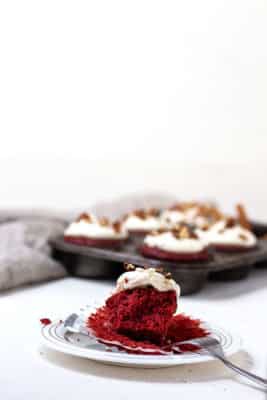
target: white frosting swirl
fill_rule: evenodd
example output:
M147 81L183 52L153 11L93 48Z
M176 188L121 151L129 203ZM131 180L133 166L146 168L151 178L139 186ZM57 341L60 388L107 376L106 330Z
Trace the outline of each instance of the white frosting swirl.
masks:
M205 249L206 245L205 241L199 238L177 238L170 232L165 232L155 235L147 235L144 240L145 245L151 247L155 247L162 250L167 251L178 253L196 253L200 252Z
M164 225L167 227L171 227L181 223L185 222L185 216L184 212L175 210L167 210L162 212L161 217L162 220Z
M226 221L220 221L215 224L207 231L200 230L200 229L196 231L197 235L205 241L210 244L219 245L234 245L244 247L252 247L256 245L257 239L255 235L250 231L237 224L237 225L228 228L226 225Z
M141 218L135 215L129 215L123 224L124 228L130 231L147 231L156 230L160 228L162 224L159 218L154 216L149 216L145 218Z
M168 279L162 274L158 272L153 268L144 269L142 268L136 268L135 270L126 272L124 273L118 278L115 293L125 290L140 287L152 286L159 291L163 292L168 291L175 291L177 296L177 301L180 294L180 286L172 279Z
M207 219L200 215L198 215L198 208L196 207L192 207L187 210L183 211L175 210L168 210L164 211L161 215L162 224L166 227L170 228L173 227L178 224L182 223L193 224L199 227L203 226L207 223Z
M91 222L83 219L71 223L64 233L65 236L70 236L90 238L109 239L125 239L128 235L126 230L122 228L121 231L117 232L112 225L101 225L96 217L90 214Z

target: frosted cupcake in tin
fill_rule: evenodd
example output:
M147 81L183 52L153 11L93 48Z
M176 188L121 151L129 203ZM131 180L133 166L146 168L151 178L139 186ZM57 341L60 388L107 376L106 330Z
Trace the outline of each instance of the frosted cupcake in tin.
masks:
M123 226L130 234L137 235L144 235L153 230L158 229L162 227L162 223L160 217L160 210L153 208L149 209L139 209L131 212L124 216L123 221Z
M227 217L225 217L213 224L203 229L199 229L196 231L197 235L218 251L231 252L238 252L252 250L257 246L257 236L253 233L244 208L242 205L237 205L237 212L238 216L236 219Z
M219 220L222 216L222 214L216 206L207 203L189 202L180 202L182 203L177 203L168 209L163 211L161 215L162 225L167 228L172 228L180 224L186 224L201 228L207 225Z
M141 253L146 257L154 258L173 261L189 261L208 260L209 256L208 247L206 241L196 235L194 231L187 226L183 225L170 230L160 229L162 230L155 231L147 235L144 240L143 244L141 248Z
M102 218L98 218L92 214L84 213L79 216L77 220L71 223L65 231L64 234L64 240L69 243L86 246L96 247L111 248L116 248L121 246L128 239L128 234L120 222L112 222L108 219L104 217Z

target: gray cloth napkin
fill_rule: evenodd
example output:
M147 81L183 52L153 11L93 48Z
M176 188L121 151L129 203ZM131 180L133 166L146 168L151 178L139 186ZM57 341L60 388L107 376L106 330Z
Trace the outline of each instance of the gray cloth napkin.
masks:
M67 275L65 268L51 257L51 249L48 242L52 236L62 234L64 227L64 222L47 218L32 218L0 224L0 291L17 287L22 285L65 277Z

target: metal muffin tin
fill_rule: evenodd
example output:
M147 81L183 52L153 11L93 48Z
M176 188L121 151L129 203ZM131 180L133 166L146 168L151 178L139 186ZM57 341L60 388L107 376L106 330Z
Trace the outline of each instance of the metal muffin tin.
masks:
M55 258L63 262L71 275L89 278L115 278L123 272L123 263L131 263L138 266L158 267L163 266L166 271L170 271L173 277L181 285L181 291L183 295L190 294L197 292L201 289L208 279L217 280L236 280L244 278L248 275L253 266L263 266L267 265L267 240L259 239L257 248L246 252L232 253L230 254L211 251L211 256L209 261L193 262L173 262L144 257L140 254L138 249L142 242L142 238L131 238L118 250L96 248L73 244L65 242L63 236L51 239L51 244L53 248ZM258 237L260 237L267 232L267 225L256 223L252 223L253 230Z

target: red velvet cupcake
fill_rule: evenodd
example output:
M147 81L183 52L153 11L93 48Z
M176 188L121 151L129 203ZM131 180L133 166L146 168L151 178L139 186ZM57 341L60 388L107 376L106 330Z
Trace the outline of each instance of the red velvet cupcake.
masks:
M184 225L171 230L160 230L153 232L145 237L141 250L142 254L147 257L173 261L196 261L207 260L209 257L206 242L198 237L190 228Z
M79 245L106 248L115 248L119 247L127 240L128 234L119 222L112 223L106 218L97 218L91 214L82 213L79 217L75 222L71 223L64 233L64 240L67 242Z
M153 230L161 228L162 224L160 218L160 210L153 208L145 210L146 209L139 209L132 212L123 217L123 226L130 234L138 236L143 236L152 231Z
M165 274L161 271L151 268L147 269L139 268L129 265L131 270L121 275L117 282L117 286L113 295L107 299L105 305L97 310L94 314L89 317L87 324L90 331L99 341L109 345L114 345L119 348L135 353L164 354L172 351L172 347L177 349L177 342L191 339L206 336L207 332L202 328L200 320L194 320L182 314L176 315L180 290L179 285L171 278L170 274Z
M177 308L176 294L175 291L168 292L159 292L153 287L146 288L140 287L133 290L125 290L115 294L106 302L106 306L109 316L109 322L116 331L137 340L148 340L154 343L160 344L166 335L169 320L175 312Z
M252 231L246 215L244 207L238 204L237 209L238 216L236 219L227 217L223 218L219 221L203 230L197 230L197 235L211 245L214 248L218 251L232 253L240 252L244 252L252 250L256 247L257 243L257 239Z
M175 204L171 207L167 209L162 212L161 217L163 227L171 229L176 227L179 224L189 224L196 227L200 228L216 221L223 216L217 207L213 205L208 203L190 202L181 202Z

